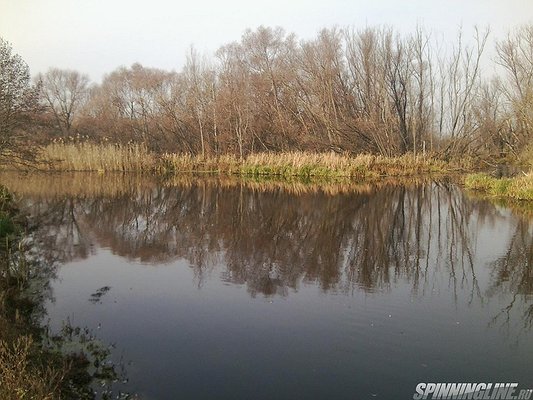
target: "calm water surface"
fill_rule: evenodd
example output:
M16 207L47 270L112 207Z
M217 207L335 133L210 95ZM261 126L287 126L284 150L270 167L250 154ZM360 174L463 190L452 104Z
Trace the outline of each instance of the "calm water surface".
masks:
M39 224L35 234L43 257L58 266L45 307L52 330L59 331L67 318L74 325L89 327L104 343L113 343L112 358L124 365L128 380L116 388L136 393L143 399L410 399L418 382L519 382L521 388L533 388L533 228L532 219L468 195L454 184L434 183L348 187L335 185L322 190L298 184L265 184L204 178L162 183L134 177L79 175L1 177L2 182L17 194L23 207Z

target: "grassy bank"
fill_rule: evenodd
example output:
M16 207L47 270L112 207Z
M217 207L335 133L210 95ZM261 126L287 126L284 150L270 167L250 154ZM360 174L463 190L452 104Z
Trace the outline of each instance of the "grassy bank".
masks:
M533 200L533 171L525 175L512 178L495 178L483 173L471 174L466 176L464 183L466 188L473 190L481 191L491 196L497 197L508 198L519 200Z
M517 158L516 163L522 167L530 171L526 174L520 174L514 177L502 178L496 178L484 173L480 173L470 174L465 177L464 182L465 187L472 190L477 191L483 195L487 195L505 201L509 200L528 201L533 201L533 145L528 145ZM524 206L531 213L531 203ZM518 207L524 209L523 204ZM515 208L519 202L515 202Z
M311 177L370 179L382 176L412 176L433 173L444 173L460 167L456 165L452 165L432 157L416 157L409 155L397 157L386 157L371 155L361 155L353 156L331 153L310 153L302 152L280 153L259 153L250 155L242 160L235 156L227 155L216 157L204 157L181 154L157 154L149 151L145 146L135 144L123 145L80 143L75 144L55 143L47 146L42 150L41 159L45 169L57 171L121 171L154 172L169 174L184 172L201 172L220 173L250 176Z

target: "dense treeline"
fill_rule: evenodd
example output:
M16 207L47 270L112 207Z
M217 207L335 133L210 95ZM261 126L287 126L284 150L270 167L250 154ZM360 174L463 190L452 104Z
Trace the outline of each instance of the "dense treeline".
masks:
M389 28L342 29L323 29L313 40L301 40L279 28L262 27L244 32L241 40L221 47L212 58L201 57L192 47L181 72L171 72L135 64L130 67L121 67L105 76L100 84L91 84L87 76L75 71L52 69L36 77L35 84L40 91L42 109L33 126L39 126L47 139L79 135L90 140L120 142L143 142L152 150L210 156L230 153L241 157L257 151L307 151L366 152L390 156L407 153L437 152L445 157L468 154L491 156L518 154L531 141L533 118L533 24L512 31L507 38L489 44L489 33L476 30L474 40L467 46L460 33L451 43L442 43L420 28L410 35L401 35ZM483 53L492 44L496 49L495 63L500 66L501 75L488 79L480 66Z

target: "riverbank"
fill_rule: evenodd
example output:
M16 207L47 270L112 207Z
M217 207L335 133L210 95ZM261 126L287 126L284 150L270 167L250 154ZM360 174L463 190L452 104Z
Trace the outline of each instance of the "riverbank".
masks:
M533 201L533 170L527 174L520 176L509 178L496 178L484 173L479 173L467 175L464 180L465 188L473 190L480 191L490 196L497 197L509 198L517 200L524 200Z
M198 173L225 176L237 176L258 179L298 179L302 181L311 180L315 183L324 184L334 182L371 183L386 177L413 179L426 176L447 175L466 175L463 180L465 188L482 192L495 197L504 197L520 200L533 200L533 171L526 175L512 178L494 178L487 174L474 172L480 169L479 161L469 158L454 159L445 161L435 155L417 155L408 154L394 157L364 154L354 155L332 153L291 152L279 153L253 153L241 159L233 155L209 156L205 157L174 153L158 153L151 151L143 144L121 144L80 142L76 143L55 142L43 147L40 154L38 169L55 172L130 172L160 176L171 178L187 173ZM524 152L519 160L522 165L533 164L529 153Z
M433 156L420 156L406 155L395 157L387 157L372 155L350 155L331 153L288 152L284 153L258 153L249 155L242 160L235 156L227 155L216 157L205 157L171 153L158 154L150 151L143 145L133 144L124 145L81 143L74 144L54 143L43 148L41 155L41 167L53 171L88 171L111 172L122 171L155 173L165 175L186 172L209 173L248 176L347 178L361 180L369 180L385 176L395 177L416 176L428 174L448 173L471 169L473 164L468 159L454 162L445 162Z

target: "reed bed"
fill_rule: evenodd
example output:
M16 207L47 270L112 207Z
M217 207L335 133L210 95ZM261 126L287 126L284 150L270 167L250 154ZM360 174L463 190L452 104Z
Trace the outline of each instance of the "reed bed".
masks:
M286 152L288 153L262 153L252 154L242 160L229 155L217 158L203 158L196 156L169 154L164 155L161 169L166 172L194 171L211 172L221 172L249 176L313 177L331 178L344 177L366 179L382 176L401 176L416 175L446 171L447 167L444 162L431 158L408 156L394 157L390 158L372 155L363 155L353 156L331 153Z
M334 177L371 178L381 176L402 176L444 171L444 164L430 158L414 157L408 155L390 158L372 155L359 155L355 156L341 155L334 153L308 153L296 152L280 154L262 153L252 155L247 158L241 168L241 172L245 174L260 175L305 176Z
M159 155L150 151L142 144L117 145L113 144L70 143L52 143L44 148L41 157L46 169L60 171L122 171L155 172L162 174L172 174L184 172L223 173L250 176L309 177L332 178L346 177L361 180L385 176L413 176L432 173L449 172L452 168L446 163L433 157L427 157L407 155L396 157L387 157L372 155L352 155L332 153L290 152L282 153L261 153L251 154L242 160L232 155L225 155L217 157L204 157L185 154L167 153Z
M53 143L43 148L40 157L44 169L60 171L147 171L155 168L156 157L153 153L149 151L145 145L132 143L123 145L119 144L95 144L87 142L79 143Z

